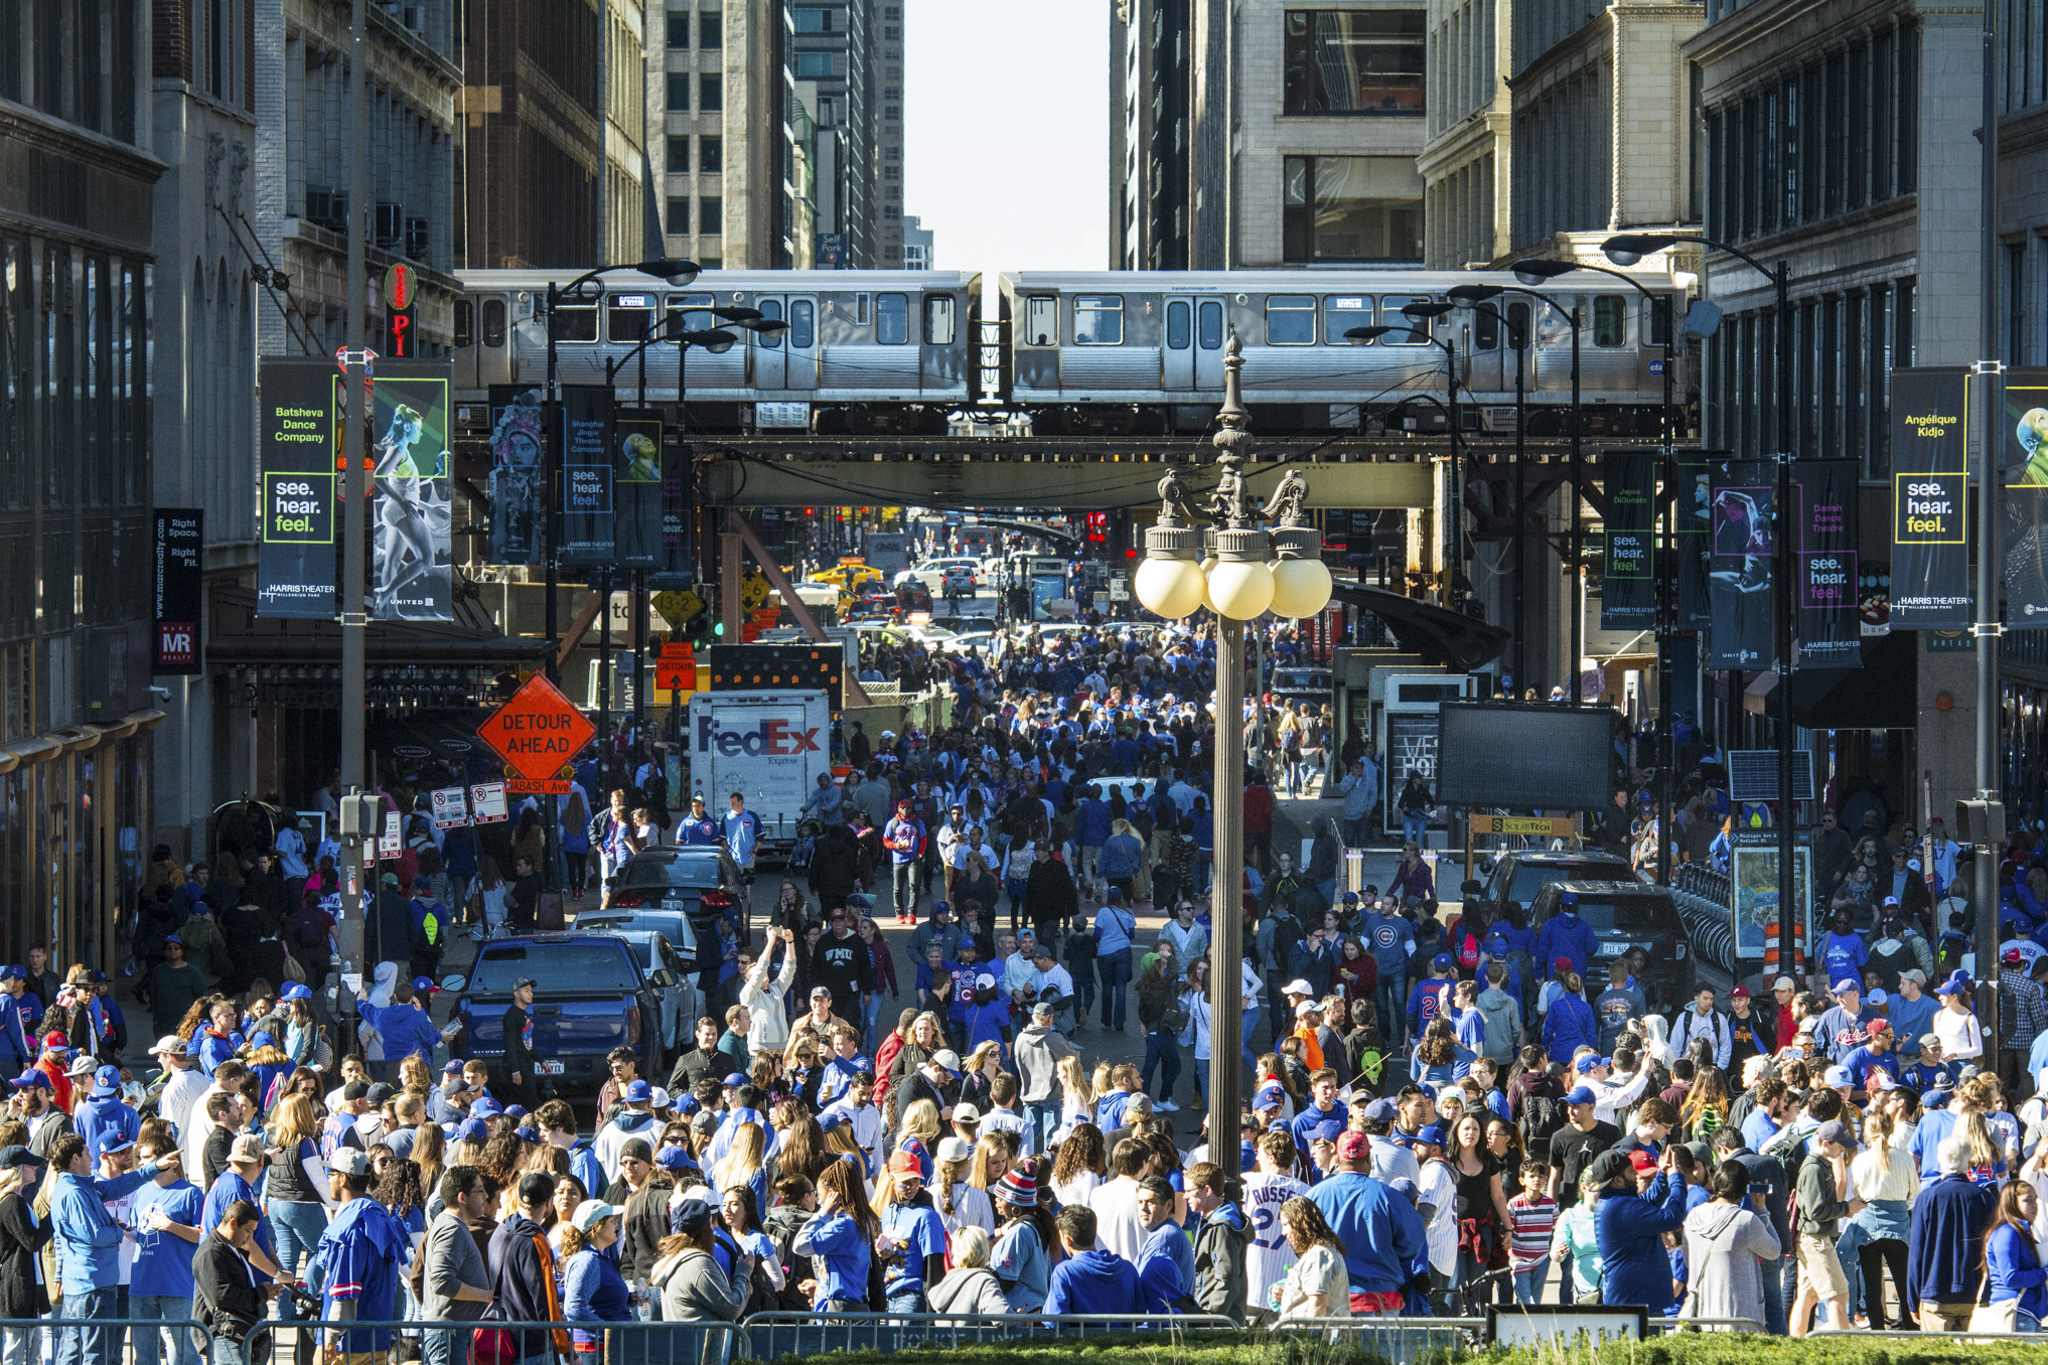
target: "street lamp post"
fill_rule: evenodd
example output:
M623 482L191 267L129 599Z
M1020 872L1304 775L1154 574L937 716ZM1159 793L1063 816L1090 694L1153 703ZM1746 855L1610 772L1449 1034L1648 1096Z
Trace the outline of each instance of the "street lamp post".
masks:
M1773 545L1774 607L1774 651L1777 655L1779 715L1778 752L1779 819L1778 824L1779 907L1778 944L1780 971L1793 969L1796 914L1795 898L1794 735L1790 690L1794 648L1793 541L1796 520L1791 505L1791 463L1794 457L1792 418L1792 336L1788 265L1782 258L1773 270L1735 247L1694 234L1618 234L1605 240L1602 250L1615 265L1632 266L1646 255L1685 241L1731 254L1773 282L1775 295L1776 364L1776 532ZM1667 327L1666 384L1670 385L1670 344L1675 335ZM1660 829L1660 845L1668 842L1668 829ZM1669 749L1669 728L1665 727L1663 744Z
M1174 471L1158 483L1162 503L1158 523L1146 533L1147 553L1133 578L1134 593L1145 608L1166 619L1186 618L1205 605L1216 614L1218 626L1215 769L1215 842L1210 979L1211 1039L1208 1128L1211 1153L1235 1150L1242 1093L1239 1038L1242 1018L1244 707L1245 625L1266 613L1297 619L1313 617L1329 602L1333 582L1321 556L1321 534L1305 520L1306 483L1297 472L1287 471L1270 501L1262 509L1247 489L1241 448L1247 437L1240 387L1241 347L1233 331L1225 346L1225 396L1213 437L1222 474L1204 515L1189 504ZM1204 521L1214 525L1215 559L1206 569L1201 559Z

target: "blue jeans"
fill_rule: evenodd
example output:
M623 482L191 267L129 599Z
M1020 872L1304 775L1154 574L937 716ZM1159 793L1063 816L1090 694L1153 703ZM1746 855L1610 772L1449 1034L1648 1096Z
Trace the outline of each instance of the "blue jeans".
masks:
M30 1365L41 1360L40 1329L12 1327L0 1330L0 1361L7 1365Z
M1768 1263L1761 1265L1765 1321L1768 1333L1777 1336L1787 1336L1789 1321L1789 1305L1796 1296L1797 1255L1786 1255L1775 1265Z
M134 1365L158 1365L163 1356L160 1340L166 1331L172 1341L167 1365L199 1365L199 1348L190 1329L150 1328L138 1326L133 1329ZM153 1295L130 1295L129 1317L139 1320L188 1321L193 1318L193 1300L187 1296Z
M1127 948L1096 957L1096 971L1101 983L1101 1022L1103 1027L1121 1032L1126 1026L1127 989L1131 973L1131 956Z
M1196 1057L1193 1062L1193 1068L1199 1108L1208 1109L1209 1059Z
M210 1342L210 1351L209 1358L212 1365L248 1365L249 1358L246 1340L238 1342L221 1337L211 1337Z
M286 1272L294 1272L309 1262L327 1225L327 1216L324 1206L317 1203L273 1200L267 1202L266 1211L271 1228L277 1262ZM289 1296L281 1296L277 1301L279 1319L296 1318L297 1313Z
M1426 810L1402 813L1402 820L1404 839L1421 845L1426 837L1431 814Z
M1035 1148L1027 1154L1044 1154L1050 1150L1052 1136L1059 1127L1061 1115L1061 1100L1024 1101L1023 1109L1036 1140Z
M1250 1046L1254 1031L1260 1019L1261 1010L1255 1006L1243 1012L1241 1028L1241 1053L1249 1075L1256 1075L1257 1067L1257 1059Z
M870 1049L875 1046L880 1034L880 1021L884 1005L884 996L878 990L870 994L868 1001L861 1009L863 1047Z
M63 1319L92 1324L73 1327L57 1333L57 1365L115 1365L120 1355L122 1329L111 1325L97 1325L95 1320L111 1319L117 1316L118 1285L104 1288L67 1292L60 1303Z
M1146 1051L1141 1073L1141 1088L1149 1093L1155 1067L1163 1067L1164 1072L1161 1087L1156 1097L1160 1100L1171 1100L1182 1066L1178 1053L1179 1044L1176 1036L1162 1028L1146 1033Z
M1070 1002L1074 1018L1073 1022L1076 1027L1087 1022L1088 1017L1093 1010L1097 994L1096 971L1092 968L1083 968L1072 973L1075 984L1076 995Z
M469 1340L474 1328L430 1330L421 1333L421 1365L467 1365Z
M921 1287L887 1292L885 1312L903 1314L924 1314L927 1310L927 1298Z
M1390 1048L1398 1049L1402 1046L1405 1027L1405 1013L1407 982L1405 972L1389 972L1382 967L1374 998L1381 1036Z
M1547 1276L1548 1258L1536 1262L1531 1270L1524 1272L1516 1272L1513 1276L1515 1303L1519 1305L1534 1305L1540 1303Z

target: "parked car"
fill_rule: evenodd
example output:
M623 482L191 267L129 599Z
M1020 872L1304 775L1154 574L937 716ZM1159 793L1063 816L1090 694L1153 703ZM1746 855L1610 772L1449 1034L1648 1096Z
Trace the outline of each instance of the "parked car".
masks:
M946 556L922 560L910 568L902 571L895 576L894 583L900 585L907 581L921 581L929 591L937 592L941 587L945 574L950 567L958 566L965 567L971 574L977 568L979 561L972 557L960 556Z
M1593 931L1597 944L1595 955L1588 963L1587 995L1589 1000L1606 987L1605 972L1614 959L1626 958L1651 1011L1664 1012L1687 1003L1693 995L1697 962L1670 888L1636 881L1570 880L1548 884L1537 894L1530 924L1538 928L1557 913L1561 896L1568 891L1576 894L1578 914Z
M701 997L695 983L697 949L694 932L685 915L680 924L667 929L625 927L606 931L613 933L632 946L644 972L652 979L658 969L664 969L674 984L655 990L661 1043L669 1054L692 1047L694 1023L701 1012L699 1005ZM681 943L672 936L681 935Z
M452 1015L462 1026L451 1042L452 1056L496 1061L504 1056L503 1018L518 979L534 980L533 1042L545 1088L581 1092L597 1090L609 1075L607 1056L615 1047L628 1046L640 1052L642 1074L661 1075L665 1054L659 1023L659 992L676 987L679 978L666 966L644 971L632 946L618 935L571 932L534 934L483 943L468 976L453 978L460 993Z
M941 582L942 594L947 597L972 597L978 588L977 574L971 566L964 564L953 564L944 569Z
M898 583L894 589L895 605L904 612L919 612L930 613L933 609L932 591L920 580L912 578Z
M577 917L577 929L601 927L624 928L627 921L668 934L670 942L701 970L718 967L720 939L715 926L720 917L733 924L738 942L750 942L750 892L747 875L723 845L653 847L634 855L614 877L609 903L601 910L585 911Z
M1272 670L1268 692L1275 701L1308 701L1327 705L1332 699L1332 675L1330 669L1323 667L1280 667Z
M1624 857L1592 849L1573 852L1530 850L1506 852L1495 862L1485 897L1495 912L1509 899L1528 908L1543 888L1554 883L1576 880L1625 882L1637 880L1630 861Z

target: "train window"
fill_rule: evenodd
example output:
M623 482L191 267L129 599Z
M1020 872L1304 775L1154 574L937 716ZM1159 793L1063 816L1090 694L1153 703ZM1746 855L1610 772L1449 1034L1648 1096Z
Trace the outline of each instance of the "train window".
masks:
M1197 338L1199 349L1210 350L1219 349L1223 343L1223 307L1220 301L1210 300L1201 302L1197 311Z
M864 327L870 325L870 295L864 291L854 294L855 325Z
M459 348L474 345L474 306L469 300L457 300L454 309L454 345Z
M595 343L598 338L598 308L594 305L568 305L556 304L552 320L552 334L558 343Z
M1670 322L1680 301L1673 294L1658 294L1656 305L1648 307L1648 345L1663 346L1669 340Z
M1370 326L1374 323L1373 309L1375 300L1370 296L1325 296L1323 303L1323 334L1326 345L1351 345L1360 344L1346 339L1345 333L1351 329Z
M762 314L764 320L783 320L783 305L781 299L767 298L760 298L755 301ZM780 349L783 339L781 335L763 332L755 334L761 347L765 349Z
M1524 349L1530 336L1531 318L1530 305L1522 302L1512 302L1506 306L1506 316L1509 322L1510 342L1516 349Z
M1472 346L1479 350L1491 350L1500 346L1498 314L1489 309L1480 309L1472 314Z
M606 340L612 343L636 343L645 338L652 322L654 298L648 295L613 295L606 321Z
M1381 302L1381 324L1401 330L1387 333L1382 340L1388 346L1407 346L1427 344L1431 323L1428 318L1411 318L1401 310L1408 305L1433 303L1428 296L1385 296Z
M481 312L483 344L487 347L500 347L505 344L507 332L507 307L503 299L488 299L483 304Z
M809 299L791 300L789 311L790 328L787 334L792 349L807 350L814 345L815 304Z
M1166 313L1166 343L1168 348L1178 350L1187 349L1191 342L1191 304L1185 300L1173 300L1168 303Z
M1026 314L1025 337L1026 344L1037 346L1058 346L1056 314L1056 299L1049 296L1033 296L1026 299Z
M955 329L955 300L949 296L939 295L927 295L924 300L924 343L930 345L950 345L954 341Z
M1123 301L1120 295L1079 295L1075 301L1074 339L1075 345L1119 345L1123 338Z
M1317 301L1313 295L1276 295L1268 296L1266 304L1266 339L1268 345L1279 346L1313 345L1315 340L1315 320Z
M900 345L908 343L908 295L891 293L875 295L875 321L876 343L884 345Z
M1620 347L1626 343L1626 298L1617 294L1603 294L1593 297L1593 344L1597 347Z
M695 330L708 329L719 321L707 311L714 305L713 295L706 293L691 294L672 294L667 297L668 327Z

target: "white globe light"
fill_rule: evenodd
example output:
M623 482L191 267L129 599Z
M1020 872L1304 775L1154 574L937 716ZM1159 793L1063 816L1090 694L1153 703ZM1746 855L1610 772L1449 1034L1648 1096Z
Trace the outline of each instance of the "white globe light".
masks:
M1211 592L1209 578L1216 568L1218 561L1214 555L1210 554L1202 559L1198 566L1203 578L1203 592L1201 605L1213 614L1221 614Z
M1236 620L1251 620L1267 610L1273 600L1274 584L1273 574L1263 562L1223 561L1208 575L1209 595L1220 615Z
M1148 557L1141 562L1134 577L1133 589L1140 602L1151 612L1166 619L1181 619L1191 614L1203 604L1203 579L1197 565L1188 560Z
M1273 570L1274 586L1271 610L1277 615L1297 619L1317 615L1327 604L1332 594L1332 579L1327 567L1319 557L1280 560Z

